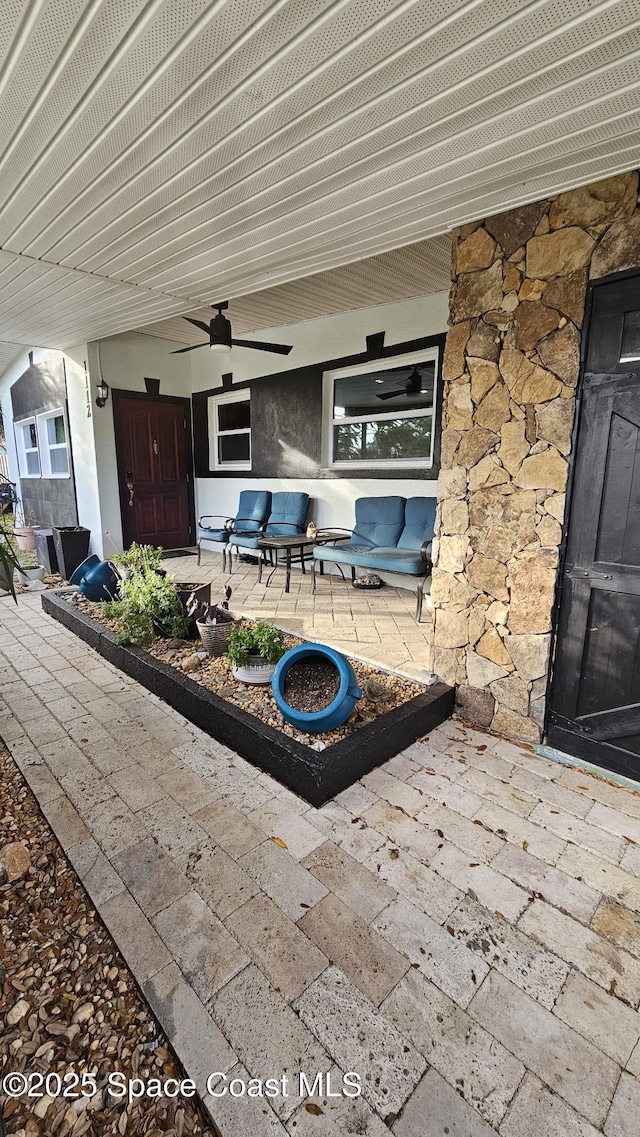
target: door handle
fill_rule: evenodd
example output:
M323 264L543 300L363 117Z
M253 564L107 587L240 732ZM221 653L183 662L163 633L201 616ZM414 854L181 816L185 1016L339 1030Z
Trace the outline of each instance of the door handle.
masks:
M134 484L131 480L128 480L126 484L127 489L129 494L129 499L128 503L129 507L133 507L134 503L134 493L135 489Z

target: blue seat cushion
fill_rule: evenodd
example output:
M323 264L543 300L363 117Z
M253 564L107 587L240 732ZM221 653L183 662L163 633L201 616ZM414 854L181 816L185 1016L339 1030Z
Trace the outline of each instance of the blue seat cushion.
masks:
M436 509L436 498L415 497L406 500L405 517L405 524L397 544L397 548L410 549L419 551L423 543L433 540Z
M372 546L349 541L333 545L328 544L314 547L313 556L315 560L324 561L334 563L360 564L362 557L372 553Z
M273 495L270 514L265 532L266 536L293 536L300 532L304 529L309 501L309 495L301 492L278 492Z
M201 526L198 529L198 540L204 540L222 543L226 543L229 535L227 529L213 528L208 528Z
M382 571L388 571L414 575L424 575L429 567L422 558L419 553L410 549L401 549L393 545L392 547L381 547L374 550L370 550L356 563L360 567Z
M353 542L360 545L392 547L396 546L405 525L405 510L406 498L399 496L386 496L357 499L355 505L356 524L353 533Z
M266 490L242 490L239 496L239 502L235 523L242 532L257 531L263 525L270 513L272 501L271 492Z
M235 546L239 546L245 548L258 549L258 544L263 534L257 533L255 534L251 533L233 532L230 537L230 543Z
M424 575L430 567L417 552L407 549L399 549L395 546L375 548L369 546L355 545L349 542L333 546L326 545L314 548L314 560L352 565L356 567L382 571L389 571L413 575Z

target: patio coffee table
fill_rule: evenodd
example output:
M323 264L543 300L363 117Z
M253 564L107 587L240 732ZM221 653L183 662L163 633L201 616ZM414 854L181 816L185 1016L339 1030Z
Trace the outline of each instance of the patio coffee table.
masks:
M295 550L299 550L299 558L303 574L306 574L305 563L305 550L317 544L323 544L333 541L349 540L351 534L348 532L328 530L319 530L315 538L307 538L305 534L264 537L257 542L260 549L266 549L275 551L275 564L266 581L267 587L279 565L278 558L278 552L283 549L286 553L285 568L286 572L285 587L285 593L289 593L292 561L292 554ZM262 577L262 558L259 559L258 581L260 584Z

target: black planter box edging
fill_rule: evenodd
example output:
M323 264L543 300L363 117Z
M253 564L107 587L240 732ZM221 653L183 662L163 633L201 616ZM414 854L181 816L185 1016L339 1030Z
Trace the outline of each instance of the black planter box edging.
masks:
M74 608L53 591L42 592L42 605L45 612L71 630L115 666L160 697L194 724L275 778L315 807L319 807L341 791L446 720L453 713L454 689L442 683L434 684L408 702L378 717L347 737L318 752L269 726L143 650L117 644L114 634Z

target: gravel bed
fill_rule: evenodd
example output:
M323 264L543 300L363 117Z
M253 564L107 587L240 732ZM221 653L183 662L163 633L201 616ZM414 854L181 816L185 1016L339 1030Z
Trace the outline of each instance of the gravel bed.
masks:
M0 781L2 785L0 847L19 840L27 849L32 863L24 876L0 888L0 1081L7 1072L41 1073L94 1072L99 1089L94 1099L80 1098L77 1102L56 1098L3 1100L6 1137L102 1137L107 1134L155 1137L216 1137L197 1099L145 1099L126 1107L103 1090L110 1072L121 1071L128 1077L186 1077L141 995L115 944L101 922L12 758L0 743Z
M425 690L423 685L402 677L384 672L357 660L349 659L363 694L346 723L331 731L308 734L297 731L283 720L272 693L270 684L249 686L233 678L230 662L224 657L209 657L203 652L201 640L174 640L158 637L145 650L158 659L189 675L192 679L213 691L217 695L254 715L262 721L315 749L323 749L389 711L407 702ZM89 601L78 592L65 596L66 600L95 620L113 631L117 631L117 621L106 619L102 614L101 605ZM305 641L289 634L284 635L287 650ZM241 624L250 625L253 621L241 619Z

